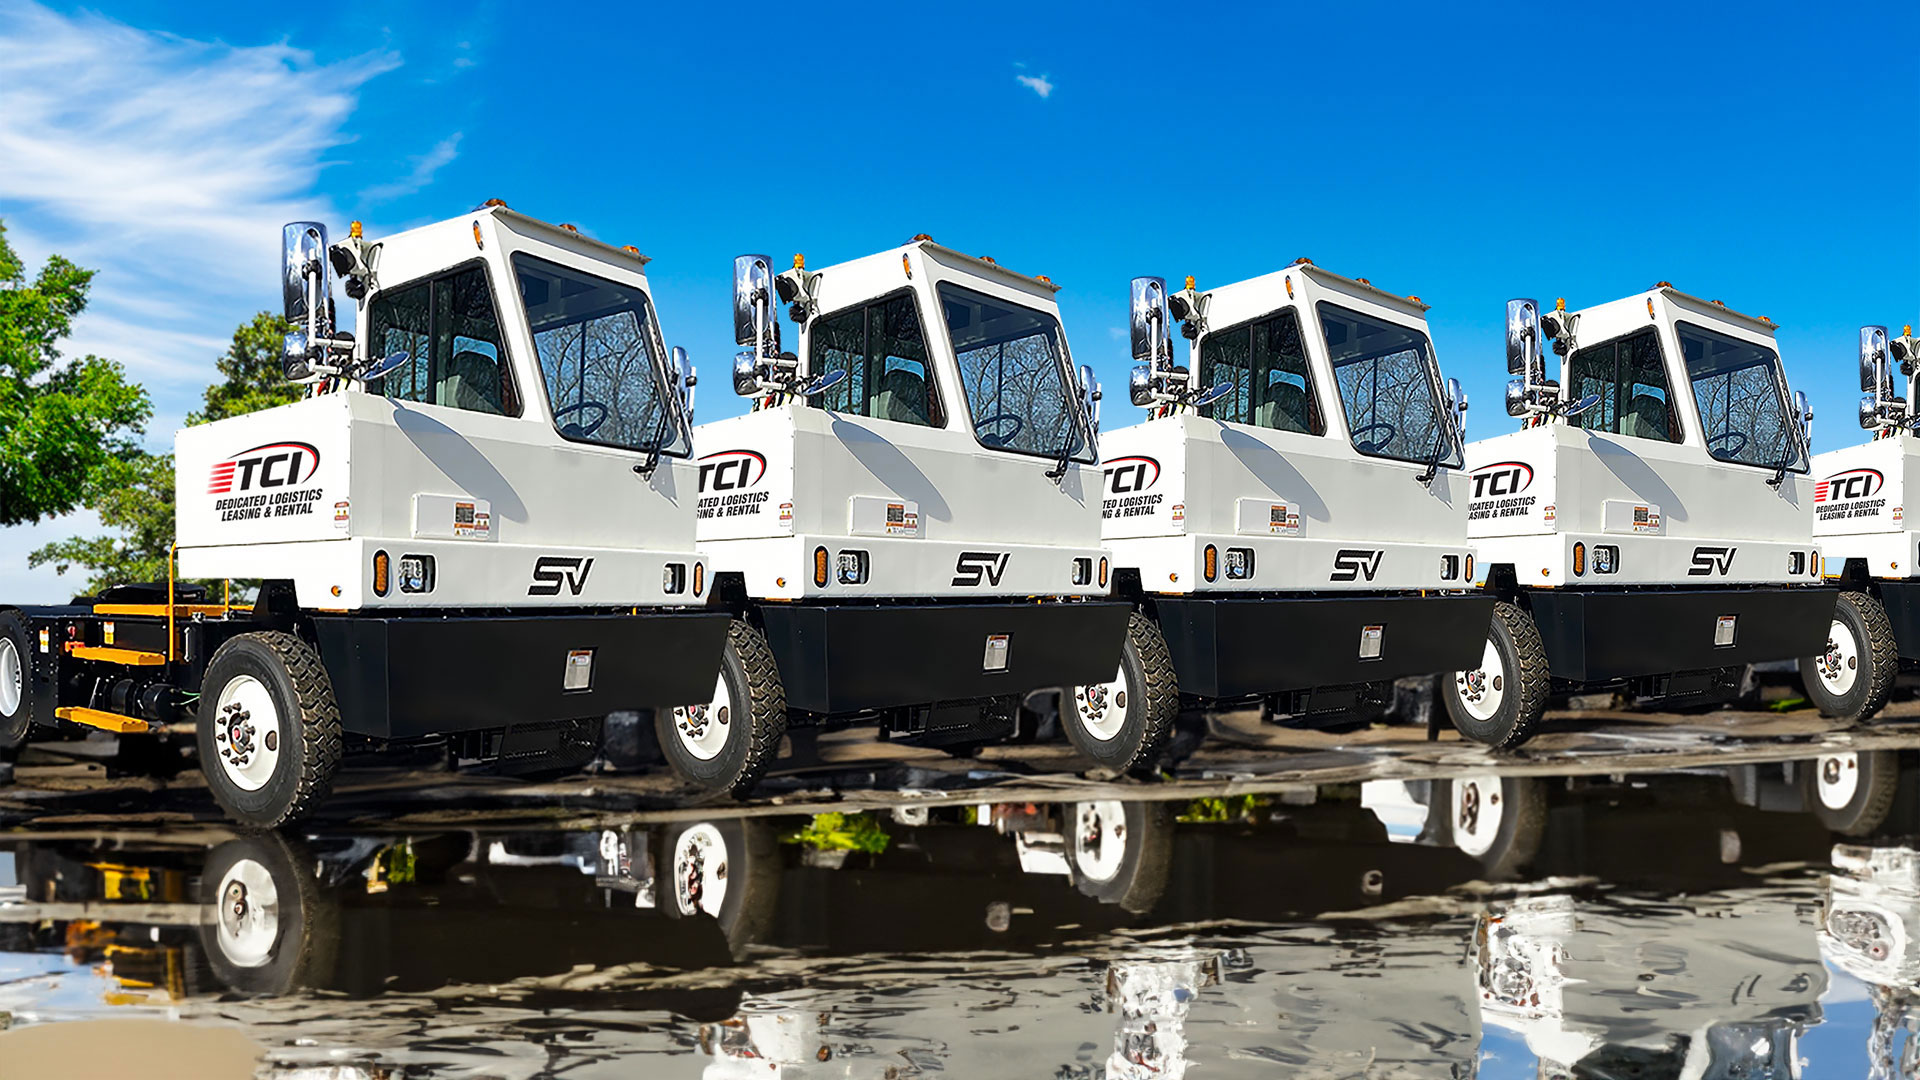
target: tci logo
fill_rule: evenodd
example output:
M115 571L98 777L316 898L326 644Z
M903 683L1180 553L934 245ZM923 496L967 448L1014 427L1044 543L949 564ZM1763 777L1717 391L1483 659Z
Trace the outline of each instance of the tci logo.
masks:
M1878 492L1884 483L1883 475L1879 470L1868 468L1856 468L1839 472L1817 482L1815 486L1815 503L1821 503L1866 498Z
M302 442L278 442L258 446L238 453L211 467L208 494L225 494L238 491L296 486L308 482L317 471L320 455L313 445Z
M699 458L699 491L732 491L751 487L764 477L767 462L762 454L750 450L736 449L716 452Z
M1474 499L1515 495L1527 489L1533 478L1533 470L1525 463L1509 461L1484 466L1472 471L1473 488L1470 497Z
M1128 456L1109 460L1103 468L1107 483L1107 491L1112 494L1129 494L1147 490L1156 482L1160 473L1160 464L1156 459L1148 456Z

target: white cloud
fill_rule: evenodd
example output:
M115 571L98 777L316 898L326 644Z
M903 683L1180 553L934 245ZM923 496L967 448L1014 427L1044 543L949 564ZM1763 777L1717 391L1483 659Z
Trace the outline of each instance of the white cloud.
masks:
M1045 74L1038 76L1016 75L1016 81L1032 90L1042 99L1049 98L1054 88L1054 86Z
M413 159L413 168L407 176L395 181L367 188L360 193L360 199L370 203L387 201L415 193L430 185L438 170L455 160L463 133L457 132L439 143L425 155Z
M120 361L153 395L157 415L149 427L149 444L166 448L182 415L194 407L233 328L262 309L278 306L279 228L289 220L336 220L332 204L314 193L329 151L350 141L344 129L364 83L400 63L392 54L374 54L326 64L290 45L234 46L149 32L91 13L64 14L25 0L0 1L0 216L31 273L52 252L96 270L90 302L65 350L72 356L91 352ZM0 580L18 588L26 550L47 538L44 528L0 531ZM44 588L7 594L9 601L64 598L73 587L43 572Z

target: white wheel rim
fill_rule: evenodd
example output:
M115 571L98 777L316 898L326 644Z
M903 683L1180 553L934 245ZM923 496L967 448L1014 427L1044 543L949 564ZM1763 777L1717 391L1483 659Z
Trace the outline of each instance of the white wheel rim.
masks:
M1083 730L1095 739L1104 742L1114 739L1125 725L1135 702L1126 682L1124 662L1117 668L1115 678L1106 683L1077 686L1074 692L1074 705Z
M20 707L24 694L23 666L21 657L13 640L9 637L0 637L0 714L9 717L15 715Z
M1842 696L1849 692L1859 677L1860 651L1854 633L1840 619L1831 622L1826 650L1816 658L1816 670L1823 686L1833 695Z
M1504 801L1502 783L1497 775L1463 777L1454 781L1451 811L1454 842L1457 849L1470 856L1479 857L1491 850L1498 836L1504 815Z
M674 712L674 729L682 747L698 760L711 760L722 752L726 744L733 716L732 703L725 672L718 676L713 698L706 704L675 707Z
M725 839L714 825L701 823L681 833L675 844L672 861L674 895L680 914L704 913L717 918L725 901L729 875L729 855Z
M1815 763L1817 795L1826 809L1839 810L1850 804L1858 790L1859 782L1858 756L1852 753L1821 756Z
M229 781L242 790L255 791L265 786L275 774L282 751L279 717L272 697L265 684L250 675L238 675L221 688L214 713L216 747L222 772Z
M272 959L279 931L278 891L266 867L251 859L240 859L228 870L221 880L217 903L217 941L223 956L237 967L259 968Z
M1476 720L1483 721L1491 719L1500 709L1506 692L1506 677L1503 661L1491 635L1486 644L1481 664L1478 668L1455 673L1457 695L1465 711Z
M1127 831L1124 805L1117 801L1108 800L1077 804L1071 837L1072 852L1075 868L1087 879L1103 882L1113 879L1124 860L1127 843Z

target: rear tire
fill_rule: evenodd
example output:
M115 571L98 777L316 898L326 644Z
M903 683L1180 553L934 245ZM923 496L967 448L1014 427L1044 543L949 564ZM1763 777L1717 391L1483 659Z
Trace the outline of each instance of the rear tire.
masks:
M1098 766L1123 773L1143 774L1155 769L1172 735L1179 711L1179 692L1170 652L1157 622L1137 609L1130 615L1125 642L1114 679L1104 684L1075 686L1064 692L1060 720L1073 747L1084 757Z
M1886 612L1877 597L1865 592L1843 592L1837 599L1825 652L1799 660L1799 670L1806 695L1823 716L1861 723L1876 714L1888 701L1899 667L1898 650Z
M201 767L213 797L231 818L247 826L274 828L303 821L328 797L343 753L342 726L332 687L318 652L293 633L270 631L241 634L222 644L210 660L202 684L196 735Z
M1466 738L1500 750L1520 746L1532 737L1546 709L1550 687L1547 663L1539 632L1529 614L1510 602L1496 602L1481 666L1443 679L1443 692L1447 709L1456 729Z
M25 618L16 610L0 611L0 754L9 754L26 743L32 728L32 683L31 672L32 656L29 632Z
M656 709L656 732L668 764L678 778L702 789L740 797L749 794L777 756L786 728L787 706L775 659L763 633L742 618L731 621L713 698L703 704Z
M1869 836L1884 823L1891 812L1899 782L1899 754L1893 750L1821 755L1802 770L1802 788L1806 805L1820 823L1834 833L1855 838Z

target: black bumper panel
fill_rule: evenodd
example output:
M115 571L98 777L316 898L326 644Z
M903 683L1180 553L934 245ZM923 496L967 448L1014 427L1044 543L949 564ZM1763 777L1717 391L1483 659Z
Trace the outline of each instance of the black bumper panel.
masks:
M706 700L712 694L730 618L726 613L693 612L457 618L316 617L314 621L319 647L348 732L382 738L405 738L562 720L602 717L611 712ZM593 649L591 686L584 691L563 689L570 652Z
M1877 585L1884 610L1891 624L1900 658L1910 660L1920 659L1920 581L1880 581Z
M769 604L760 609L790 708L825 715L1018 693L1048 687L1111 680L1118 665L1131 606L1121 602L1091 601L1074 603L954 604L847 606ZM1008 635L1005 670L984 670L989 636Z
M1336 686L1454 670L1477 665L1485 646L1495 600L1486 595L1326 598L1155 598L1160 627L1169 645L1181 692L1207 698L1233 698L1298 689ZM1381 628L1379 657L1360 658L1362 636L1368 626Z
M1837 593L1833 588L1792 588L1594 593L1566 590L1530 591L1533 617L1543 639L1552 677L1583 683L1702 670L1761 662L1799 659L1824 647ZM1715 646L1716 623L1723 616L1736 617L1733 645Z

